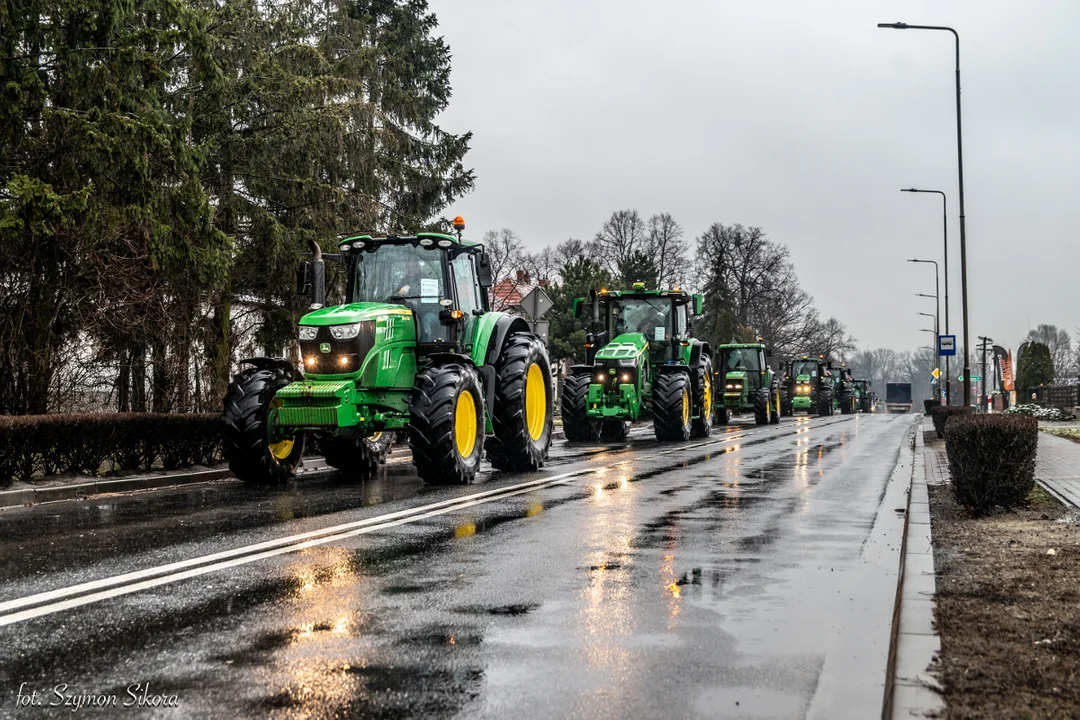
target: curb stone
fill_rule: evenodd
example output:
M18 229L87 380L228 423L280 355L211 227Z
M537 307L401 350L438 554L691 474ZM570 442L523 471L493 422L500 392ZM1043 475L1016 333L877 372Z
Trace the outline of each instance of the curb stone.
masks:
M46 487L0 491L0 510L57 501L78 499L100 494L155 489L234 478L233 473L226 468L194 472L182 472L145 476L120 478ZM322 472L328 468L321 465L321 457L305 458L306 462L318 466L300 472ZM565 433L559 428L552 432L552 440L562 440ZM391 452L390 457L405 457L408 451L399 450Z
M936 717L945 708L938 679L928 671L941 649L940 638L932 624L935 604L936 581L925 465L923 426L920 422L917 427L914 442L915 459L906 512L905 534L897 596L897 620L893 640L894 660L888 680L891 694L890 703L883 714L884 718Z

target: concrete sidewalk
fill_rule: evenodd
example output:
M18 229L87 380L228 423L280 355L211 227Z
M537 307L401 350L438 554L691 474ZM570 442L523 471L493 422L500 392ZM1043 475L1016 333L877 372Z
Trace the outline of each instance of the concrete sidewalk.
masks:
M1062 502L1073 507L1080 507L1080 443L1045 433L1040 433L1038 443L1038 452L1035 476L1038 483Z

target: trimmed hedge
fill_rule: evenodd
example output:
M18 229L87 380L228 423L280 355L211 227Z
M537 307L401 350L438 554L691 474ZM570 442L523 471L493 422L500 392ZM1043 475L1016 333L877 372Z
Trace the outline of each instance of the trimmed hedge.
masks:
M952 417L960 415L969 415L974 413L974 408L966 406L939 406L931 409L930 413L936 431L939 438L945 439L946 425Z
M213 463L221 458L222 438L220 414L182 414L128 413L124 414L80 414L0 417L0 488L9 485L14 481L57 474L81 473L93 476L112 470L148 470L158 465L166 469Z
M1031 417L996 414L983 414L949 418L947 451L953 491L958 501L979 514L994 506L1013 507L1023 503L1033 488L1038 438L1038 422Z
M924 405L924 413L929 414L932 412L933 408L942 406L940 400L934 399L924 399L923 403Z

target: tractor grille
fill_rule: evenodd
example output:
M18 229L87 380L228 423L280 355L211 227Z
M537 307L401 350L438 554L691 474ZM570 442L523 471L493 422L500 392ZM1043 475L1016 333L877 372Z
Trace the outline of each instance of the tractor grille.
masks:
M279 410L277 416L279 423L284 426L305 426L332 427L338 425L338 405L329 406L284 407Z
M375 320L361 321L358 335L350 340L333 340L328 326L320 327L316 339L312 341L304 341L300 342L306 374L314 375L347 374L357 372L375 343ZM326 343L331 348L329 353L322 352L322 347Z
M607 391L617 391L619 384L633 384L636 380L637 369L633 367L619 366L619 359L605 359L596 361L593 372L592 382L603 385ZM611 374L613 369L615 373Z

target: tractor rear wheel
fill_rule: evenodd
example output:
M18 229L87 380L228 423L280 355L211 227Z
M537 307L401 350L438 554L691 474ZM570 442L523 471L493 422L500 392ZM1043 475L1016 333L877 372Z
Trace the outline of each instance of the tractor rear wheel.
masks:
M833 391L831 387L827 387L819 390L817 396L817 413L821 416L829 416L833 415Z
M272 413L282 402L274 398L278 390L291 383L291 379L284 368L271 367L247 370L237 375L229 387L224 400L223 419L225 427L224 436L224 453L231 471L242 481L253 484L271 484L282 483L293 477L303 455L304 433L298 433L292 438L272 438Z
M474 368L456 363L426 368L416 376L410 404L410 446L418 475L426 482L434 484L466 484L475 477L481 461L485 434L484 407L478 374Z
M755 423L760 426L769 423L769 389L764 387L758 389L754 395L754 407Z
M837 399L841 414L847 415L854 413L854 403L852 391L848 388L841 386L838 391L837 395Z
M603 421L601 428L601 439L608 442L620 441L625 439L629 435L630 423L622 420L613 419Z
M497 376L492 421L494 436L488 444L488 457L495 468L505 470L535 470L541 468L547 458L551 442L553 418L553 405L551 391L551 371L544 344L534 335L519 333L508 338L495 365Z
M589 418L587 414L587 394L591 379L591 374L571 375L565 378L560 401L563 427L566 440L594 442L600 438L600 426L598 422Z
M870 398L868 396L862 398L860 402L861 408L860 408L863 413L870 413L872 410Z
M319 438L319 444L327 464L345 475L367 476L375 473L385 461L394 438L394 432L380 432L371 436L357 439L330 436Z
M657 375L653 385L653 408L655 437L659 440L689 440L691 433L691 419L692 401L689 375L682 372L665 372Z
M714 399L713 390L713 376L710 356L703 354L698 365L691 370L694 377L694 411L698 415L692 422L691 436L695 438L708 437L711 433L712 408Z
M727 408L721 407L717 409L715 417L715 423L720 426L726 426L729 422L729 412Z

